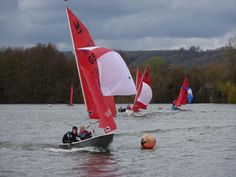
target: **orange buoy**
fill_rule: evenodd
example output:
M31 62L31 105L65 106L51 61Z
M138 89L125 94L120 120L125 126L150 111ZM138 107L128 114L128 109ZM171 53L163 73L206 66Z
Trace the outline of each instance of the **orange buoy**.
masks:
M142 137L141 143L141 147L145 149L153 149L156 145L156 138L151 134L144 134Z

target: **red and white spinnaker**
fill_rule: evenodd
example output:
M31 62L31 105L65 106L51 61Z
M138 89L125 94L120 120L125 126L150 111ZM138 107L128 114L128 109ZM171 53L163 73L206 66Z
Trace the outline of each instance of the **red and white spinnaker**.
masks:
M138 91L134 101L134 104L132 108L133 112L137 112L141 109L145 110L150 102L152 98L152 92L151 85L152 87L151 78L150 67L148 66L147 65L143 74L137 69L136 82L136 86ZM140 78L141 74L142 76L140 80Z

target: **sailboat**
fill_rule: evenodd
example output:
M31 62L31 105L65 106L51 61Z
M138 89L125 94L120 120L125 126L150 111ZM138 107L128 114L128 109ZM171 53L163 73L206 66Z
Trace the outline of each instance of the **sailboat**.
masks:
M73 13L67 6L66 9L69 25L73 45L78 73L82 90L83 96L87 109L88 117L92 126L92 121L94 120L99 122L98 128L103 129L105 134L97 136L94 133L92 138L69 144L60 144L59 147L64 148L71 148L75 147L78 148L91 146L106 149L113 140L113 131L117 129L117 126L114 119L117 114L114 99L114 95L135 95L137 91L136 90L135 85L129 70L121 56L116 52L107 48L96 46L90 34L84 25Z
M68 106L73 106L74 100L74 88L73 83L71 83L70 92L70 98Z
M139 85L141 82L142 76L142 72L138 69L140 68L137 68L136 77L136 90L138 90ZM118 112L126 112L130 114L133 112L130 105L129 104L125 107L120 107L118 110Z
M142 110L146 110L148 105L150 102L152 98L152 91L151 86L152 88L151 76L150 71L150 67L147 65L145 69L143 75L139 69L137 69L136 80L136 87L138 92L137 93L135 97L134 102L132 109L133 110L126 110L130 115L141 116L142 116L146 113Z
M193 99L192 89L189 87L189 83L187 78L186 76L181 87L177 100L174 100L172 103L172 108L173 110L177 110L184 111L180 108L182 104L183 105L184 105L188 103L191 103Z

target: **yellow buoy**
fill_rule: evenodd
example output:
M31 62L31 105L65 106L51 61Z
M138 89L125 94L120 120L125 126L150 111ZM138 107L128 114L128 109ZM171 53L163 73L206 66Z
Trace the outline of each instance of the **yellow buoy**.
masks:
M156 138L151 134L144 134L142 137L141 143L141 147L145 149L153 149L156 145Z

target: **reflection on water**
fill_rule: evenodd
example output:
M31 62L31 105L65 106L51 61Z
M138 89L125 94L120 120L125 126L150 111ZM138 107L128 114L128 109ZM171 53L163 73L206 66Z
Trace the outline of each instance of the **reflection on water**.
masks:
M91 153L93 154L80 155L73 158L74 162L77 166L72 168L72 171L76 171L78 174L79 175L91 177L94 176L102 176L113 177L118 176L117 173L117 172L119 168L116 159L114 159L112 154L106 153L107 154L101 153ZM78 158L83 158L83 160L78 160Z

